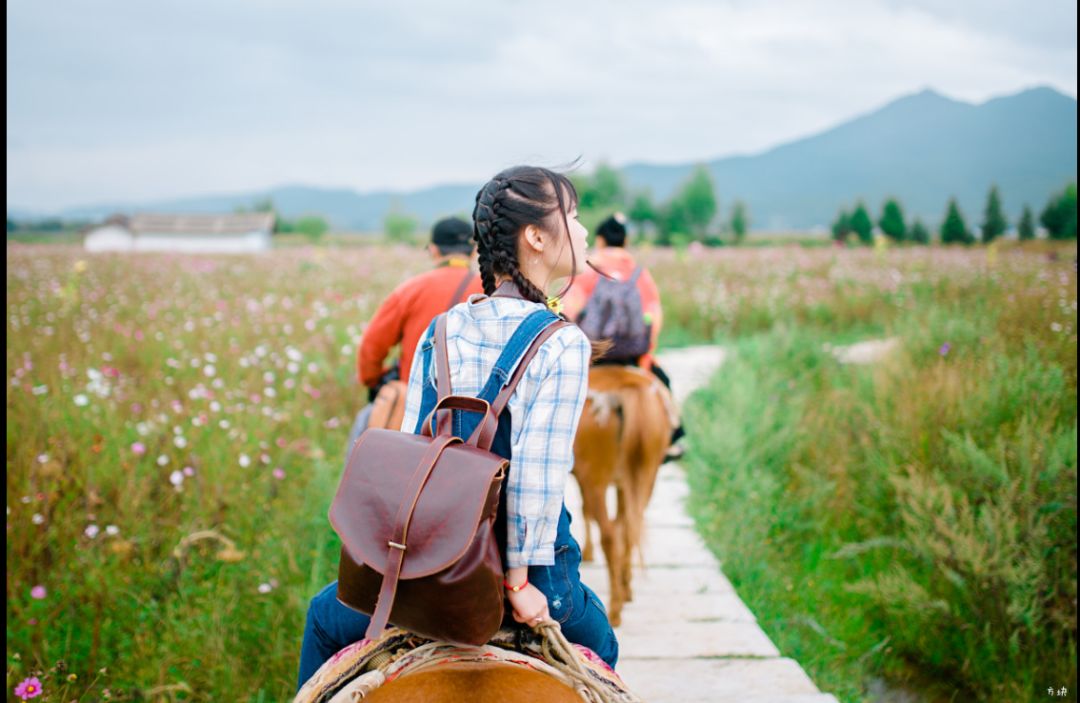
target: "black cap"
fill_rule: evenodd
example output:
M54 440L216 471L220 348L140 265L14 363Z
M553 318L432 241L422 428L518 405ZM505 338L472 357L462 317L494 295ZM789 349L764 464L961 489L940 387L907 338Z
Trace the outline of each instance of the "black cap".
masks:
M473 249L472 234L472 227L468 222L456 217L450 217L437 221L432 230L431 243L445 253L454 252L469 252Z

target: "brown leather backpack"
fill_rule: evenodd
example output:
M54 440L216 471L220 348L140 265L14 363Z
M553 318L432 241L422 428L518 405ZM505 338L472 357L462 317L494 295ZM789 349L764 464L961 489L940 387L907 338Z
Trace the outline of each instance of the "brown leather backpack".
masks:
M470 645L484 644L500 629L504 605L502 561L493 528L502 484L510 462L490 451L500 416L526 368L542 343L567 322L553 322L537 336L492 404L478 398L452 395L446 346L446 315L439 318L433 338L439 401L425 422L421 434L374 428L366 430L353 447L328 516L342 542L337 600L356 610L373 615L366 636L376 638L389 622L429 638ZM484 416L468 440L452 435L452 410L476 411ZM434 436L431 429L433 415L436 420Z

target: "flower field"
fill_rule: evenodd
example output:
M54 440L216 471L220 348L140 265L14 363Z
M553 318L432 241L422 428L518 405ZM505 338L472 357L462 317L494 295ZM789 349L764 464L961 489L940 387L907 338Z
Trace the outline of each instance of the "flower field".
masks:
M1027 689L1043 674L1067 678L1076 634L1076 246L1038 244L974 249L806 249L794 247L642 252L663 293L666 344L729 343L737 354L688 409L695 518L738 589L785 654L803 662L822 687L856 701L864 674L910 680L918 671L937 681L953 676L978 697ZM279 249L257 256L88 255L76 246L8 244L7 256L7 592L8 692L34 678L42 700L287 700L292 692L307 600L336 574L338 542L325 516L340 473L350 421L367 399L355 381L355 352L368 317L394 285L429 266L419 250L385 247ZM835 365L823 346L885 336L901 338L900 352L872 368ZM990 669L1013 666L1028 679L996 678ZM725 517L737 508L752 516L735 529ZM785 583L818 578L792 595ZM831 634L824 641L806 617Z

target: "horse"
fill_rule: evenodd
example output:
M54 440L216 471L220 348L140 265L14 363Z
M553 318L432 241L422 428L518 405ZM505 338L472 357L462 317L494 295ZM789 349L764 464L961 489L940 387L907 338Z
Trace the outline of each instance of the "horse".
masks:
M476 703L546 702L557 703L582 703L582 697L571 687L547 674L512 665L493 663L451 663L398 678L379 687L363 698L364 703L454 703L469 701Z
M560 703L642 703L625 685L619 676L590 651L569 643L553 619L533 625L530 631L511 628L500 630L486 646L465 646L429 639L398 628L389 628L376 640L363 640L346 646L325 663L300 689L292 703L333 703L362 700L366 703L406 703L415 701L446 703L466 700L477 703L530 703L537 701Z
M574 444L575 461L573 471L581 489L585 531L583 560L592 561L593 547L590 524L594 521L598 525L608 569L610 589L609 618L613 626L620 626L622 606L631 599L632 553L640 550L645 509L651 496L659 468L669 447L672 430L679 422L671 394L653 374L635 366L601 365L590 369L588 395ZM608 486L616 487L617 509L613 517L609 515L606 497Z

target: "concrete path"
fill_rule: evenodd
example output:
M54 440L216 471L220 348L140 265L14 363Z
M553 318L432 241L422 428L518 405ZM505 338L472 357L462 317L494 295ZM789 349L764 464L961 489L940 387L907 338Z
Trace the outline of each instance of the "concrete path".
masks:
M688 491L683 468L669 463L662 467L647 511L644 549L646 569L635 568L633 586L635 599L623 609L623 623L617 632L620 642L619 672L629 686L647 702L718 703L741 701L749 703L836 703L835 697L820 692L795 660L782 657L733 588L695 530L684 506ZM725 358L721 347L693 347L664 352L658 360L671 377L674 393L680 404L694 390L705 383ZM582 579L607 602L608 578L596 532L598 562L582 565ZM566 497L573 516L572 531L581 543L584 536L577 483L572 481Z

